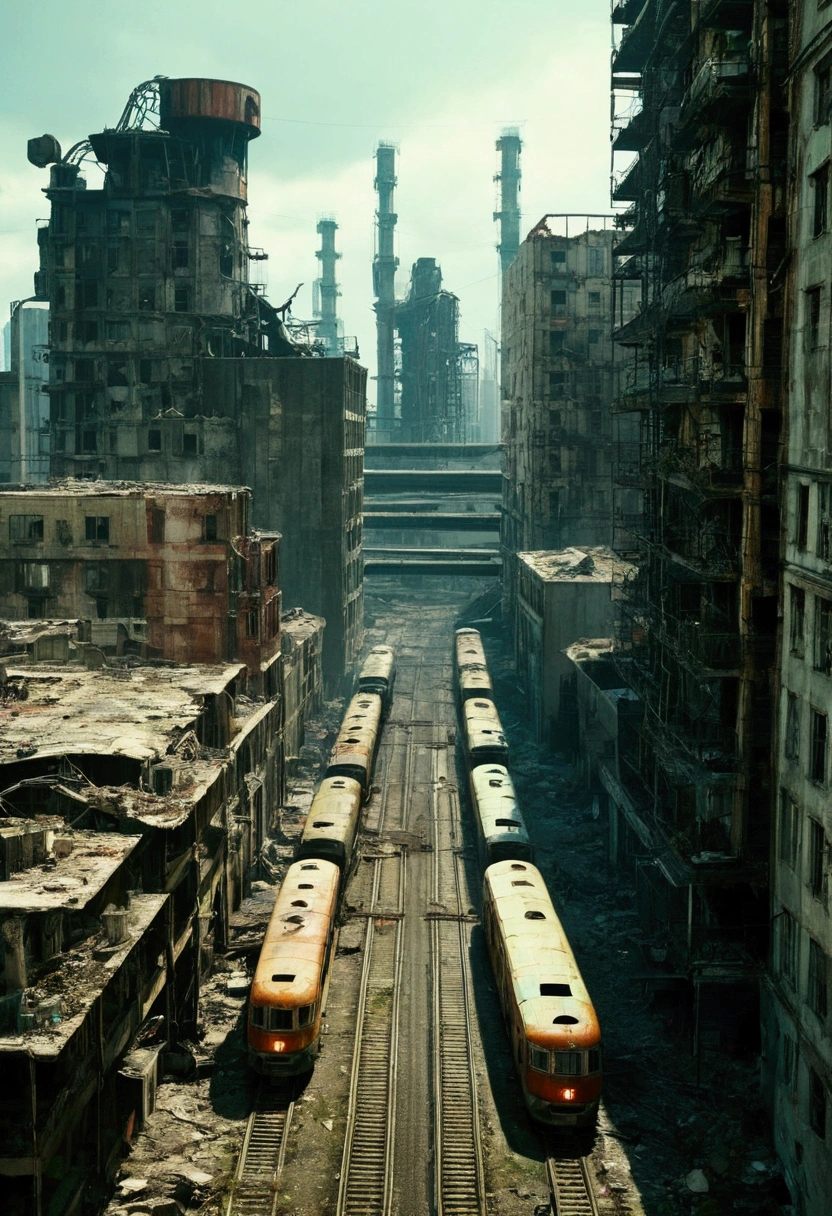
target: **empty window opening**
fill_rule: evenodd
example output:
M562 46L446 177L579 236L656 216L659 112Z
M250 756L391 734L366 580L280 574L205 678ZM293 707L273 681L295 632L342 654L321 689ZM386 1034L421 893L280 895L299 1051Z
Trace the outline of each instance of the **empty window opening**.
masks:
M308 907L308 902L304 900L295 900L291 902L293 907L301 907L305 908Z
M333 825L333 821L328 821L316 820L312 825L313 828L318 829L322 829L331 828Z
M292 983L296 979L295 974L281 973L272 974L272 982L279 983Z
M540 996L547 996L567 997L572 996L571 986L567 983L559 982L540 983Z
M536 910L530 910L525 913L525 918L531 920L542 920L546 919L545 915L543 912Z
M563 1014L558 1016L553 1019L553 1025L577 1025L580 1019L568 1014Z

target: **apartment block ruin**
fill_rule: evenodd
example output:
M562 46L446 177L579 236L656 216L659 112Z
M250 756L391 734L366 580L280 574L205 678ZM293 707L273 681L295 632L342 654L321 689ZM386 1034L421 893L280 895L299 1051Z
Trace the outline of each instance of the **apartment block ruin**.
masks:
M320 358L290 339L281 310L270 305L252 267L262 267L267 254L249 245L246 218L248 144L260 134L260 97L249 87L224 81L155 79L136 87L116 127L92 135L65 154L49 135L30 142L30 160L49 169L50 221L39 230L41 265L35 282L37 296L51 304L50 409L51 475L138 481L251 485L253 525L283 532L287 599L328 618L327 678L336 684L354 664L361 635L360 503L366 373L350 358ZM310 556L309 534L290 527L287 503L321 527L313 551L325 550L326 578L294 580ZM285 435L305 437L321 456L302 464L285 458ZM86 165L93 160L104 173L100 189L87 188Z
M610 217L546 216L532 229L503 275L502 332L502 417L504 452L503 522L501 538L506 602L512 612L517 553L609 544L612 536L611 465L612 434L610 404L613 394L612 299L612 230Z
M200 1014L200 988L216 949L223 947L229 915L246 891L281 793L280 701L251 698L243 664L163 667L111 662L107 669L87 670L82 662L34 662L24 653L21 659L4 654L0 710L3 720L0 765L3 816L0 820L0 1072L4 1092L0 1162L5 1211L23 1216L75 1211L91 1186L112 1176L129 1138L150 1112L164 1053L188 1057L182 1041L194 1037Z
M638 443L626 468L626 481L644 492L638 577L628 583L614 663L642 705L640 724L618 756L622 786L608 785L613 814L620 817L621 854L635 868L640 912L697 1006L697 1043L754 1042L758 983L768 935L767 896L779 546L778 447L781 428L787 118L785 90L788 46L785 3L677 3L673 0L627 0L612 12L618 45L613 58L614 152L631 162L614 179L613 200L624 204L615 250L617 283L642 285L641 310L629 321L619 317L615 339L632 352L632 374L616 405L638 417Z
M251 492L245 489L215 486L176 487L165 485L68 481L48 487L0 491L0 619L15 620L30 618L73 619L91 622L90 640L117 652L190 663L235 660L246 662L251 679L271 695L276 689L275 661L280 653L281 594L279 589L278 534L250 531Z
M806 2L793 5L792 72L789 84L791 126L786 351L789 420L783 494L785 557L782 582L779 703L774 799L777 805L772 852L772 940L769 981L764 991L763 1040L763 1086L772 1110L775 1142L789 1188L805 1216L822 1216L832 1192L832 1047L829 1034L832 927L830 916L830 844L832 829L829 724L832 713L832 455L830 447L831 310L830 155L832 151L832 18L827 8Z

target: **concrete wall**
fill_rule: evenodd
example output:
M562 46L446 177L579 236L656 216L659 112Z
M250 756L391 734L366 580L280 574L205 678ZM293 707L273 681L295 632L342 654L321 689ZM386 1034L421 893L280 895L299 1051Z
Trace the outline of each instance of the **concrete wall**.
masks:
M828 40L832 25L829 11L807 2L795 5L795 54L804 55L791 82L792 124L791 194L792 294L788 349L789 422L785 498L785 552L777 770L779 807L772 850L772 913L774 929L770 969L763 1010L763 1086L771 1105L775 1142L799 1216L823 1216L832 1192L832 1044L829 1027L832 932L829 905L829 850L831 834L829 739L819 772L813 772L813 715L821 715L827 726L832 718L832 668L825 610L832 611L832 461L829 440L830 343L830 273L832 245L828 218L823 232L815 233L816 186L811 176L827 162L832 146L829 100L821 101L818 75L829 70ZM819 960L822 968L819 994L813 970Z

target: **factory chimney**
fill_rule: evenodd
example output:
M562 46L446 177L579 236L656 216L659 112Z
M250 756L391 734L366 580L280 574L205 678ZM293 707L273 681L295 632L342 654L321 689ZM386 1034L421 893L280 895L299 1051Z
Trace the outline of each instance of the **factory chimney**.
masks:
M518 252L520 240L520 213L519 198L521 178L520 161L521 141L518 129L506 128L496 143L496 148L500 155L500 168L494 180L500 183L500 210L494 213L493 219L500 222L500 240L497 247L500 255L501 270L504 274Z
M373 266L373 282L377 323L377 402L376 427L379 441L390 440L394 426L394 340L395 310L395 273L399 262L394 253L394 233L397 217L393 208L396 181L395 170L396 148L392 145L382 143L377 147L375 188L378 196L377 213L377 248Z
M344 353L339 349L338 332L337 299L340 294L336 280L336 262L342 255L335 250L335 235L338 225L333 217L320 218L316 229L321 238L321 247L315 254L321 264L321 274L318 283L320 321L317 332L324 345L327 356L334 356Z

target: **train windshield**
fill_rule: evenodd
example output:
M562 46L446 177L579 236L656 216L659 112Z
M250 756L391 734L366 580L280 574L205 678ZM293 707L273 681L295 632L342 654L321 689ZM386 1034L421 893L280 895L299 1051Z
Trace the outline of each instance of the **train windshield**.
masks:
M252 1026L257 1028L274 1031L281 1031L292 1030L294 1026L293 1014L295 1010L272 1007L263 1007L252 1005L250 1009L250 1021Z

